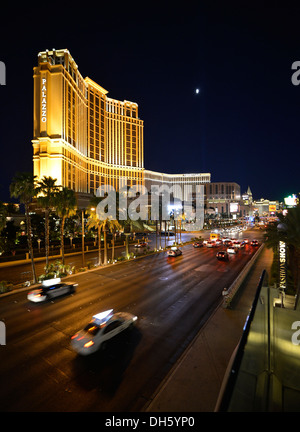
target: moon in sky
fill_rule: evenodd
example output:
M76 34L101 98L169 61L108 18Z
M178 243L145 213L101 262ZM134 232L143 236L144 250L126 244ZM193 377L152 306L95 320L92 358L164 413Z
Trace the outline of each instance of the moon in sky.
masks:
M199 95L200 90L198 87L195 91L197 95L198 93Z

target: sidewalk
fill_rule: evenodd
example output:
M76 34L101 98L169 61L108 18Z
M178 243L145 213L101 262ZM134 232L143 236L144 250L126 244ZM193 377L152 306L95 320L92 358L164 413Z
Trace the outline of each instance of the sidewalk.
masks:
M225 372L233 352L239 342L247 316L252 305L260 277L264 268L269 274L273 256L273 252L265 247L250 271L240 289L241 293L235 301L232 309L225 309L219 306L187 350L171 371L149 403L143 409L147 412L214 412Z

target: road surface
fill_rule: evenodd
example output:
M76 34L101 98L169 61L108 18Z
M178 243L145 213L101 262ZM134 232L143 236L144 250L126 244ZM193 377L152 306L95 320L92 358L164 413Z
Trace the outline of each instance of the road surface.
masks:
M218 262L215 256L216 249L201 248L195 249L191 244L182 248L184 255L169 259L165 252L71 277L80 284L76 293L44 304L33 304L28 301L24 292L0 298L0 319L6 325L6 346L0 346L0 404L2 411L80 411L119 412L140 411L178 358L222 299L222 288L230 285L253 254L254 248L248 246L227 262ZM117 311L127 311L138 316L137 326L131 331L127 331L111 342L107 349L87 357L81 357L70 348L70 337L84 327L94 314L111 308Z

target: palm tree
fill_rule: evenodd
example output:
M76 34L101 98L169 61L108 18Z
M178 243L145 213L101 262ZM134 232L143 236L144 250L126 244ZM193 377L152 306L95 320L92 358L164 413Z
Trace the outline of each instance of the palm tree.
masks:
M66 187L62 187L60 191L55 194L54 200L54 204L57 213L61 220L61 244L62 264L65 265L64 254L64 230L65 220L70 217L76 214L76 208L77 204L76 197L74 191Z
M30 253L33 281L35 283L37 283L37 280L33 253L32 238L31 221L29 213L29 206L33 198L36 194L35 184L36 178L32 173L19 173L14 177L10 186L10 196L20 200L20 203L24 204L25 208L26 223L27 231L27 238L29 253Z
M109 228L109 219L107 218L108 219L100 220L99 219L100 231L102 230L104 235L104 265L106 265L108 261L107 256L107 232Z
M90 199L90 204L87 210L88 216L87 225L87 229L96 228L98 232L98 265L102 265L101 250L101 231L102 225L101 221L97 215L96 210L98 204L101 200L102 198L94 196Z
M37 199L37 204L44 209L45 215L45 245L46 267L46 274L49 264L49 217L50 211L54 204L55 195L59 190L59 186L55 184L57 180L52 178L53 177L48 177L44 176L42 180L38 181L37 186L37 191L39 195Z
M92 207L93 208L89 209L89 216L87 221L87 225L88 229L95 228L98 230L98 265L102 265L101 252L101 233L102 221L98 218L94 208Z
M6 218L8 213L7 208L7 207L1 200L0 203L0 231L2 231L6 226Z
M87 223L87 228L94 228L98 229L98 242L99 248L98 246L99 254L99 264L101 264L101 250L100 252L101 244L101 231L103 231L104 239L104 265L106 265L108 261L107 256L107 230L116 230L119 225L117 220L112 221L112 219L108 218L103 219L99 217L96 211L97 204L104 198L100 197L94 197L90 200L89 217Z
M119 222L121 229L122 227L126 238L125 239L126 250L125 254L126 258L129 258L129 247L128 238L133 229L134 228L139 230L143 230L144 229L144 225L142 220L140 219L136 220L136 221L129 218L131 217L127 216L127 219L118 221Z
M97 214L95 214L95 217L96 225L98 228L99 232L103 231L104 237L104 265L106 265L108 261L107 256L107 233L109 225L109 219L107 218L103 220L99 218Z
M108 227L110 231L112 234L112 261L114 261L114 254L115 240L115 236L116 230L120 230L121 229L121 225L120 224L117 220L109 219L108 223Z

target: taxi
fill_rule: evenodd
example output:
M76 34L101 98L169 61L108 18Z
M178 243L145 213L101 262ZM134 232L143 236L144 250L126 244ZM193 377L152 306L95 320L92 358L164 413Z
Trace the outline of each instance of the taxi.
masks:
M99 313L93 316L91 321L80 331L71 337L71 346L76 352L82 355L88 355L93 353L100 349L104 349L107 342L109 340L128 328L133 326L138 317L127 312L118 312L114 313L112 309Z

